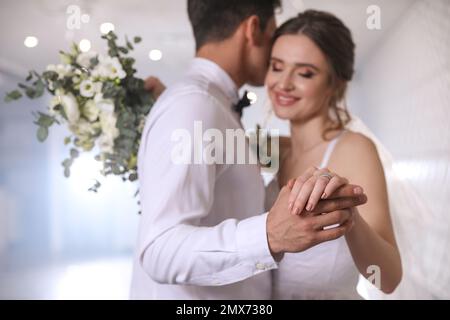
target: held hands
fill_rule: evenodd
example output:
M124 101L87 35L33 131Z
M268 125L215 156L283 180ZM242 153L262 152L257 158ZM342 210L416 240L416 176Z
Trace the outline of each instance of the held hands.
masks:
M348 180L331 172L326 168L322 169L318 169L315 167L310 167L301 177L289 181L288 185L292 190L289 197L288 206L292 214L302 214L306 209L306 212L310 212L314 210L320 200L341 198L342 197L350 197L362 195L364 191L361 187L348 185ZM340 188L345 186L345 188Z
M353 227L353 207L367 203L367 198L360 187L347 184L346 180L328 171L312 168L299 178L291 181L281 190L277 200L269 213L267 220L267 234L269 247L273 255L277 258L285 252L302 252L320 243L336 239L346 234ZM324 173L333 175L325 180ZM305 206L313 209L309 211L303 210ZM325 228L334 225L340 226L328 229ZM326 197L320 199L325 192ZM293 214L295 208L297 214Z

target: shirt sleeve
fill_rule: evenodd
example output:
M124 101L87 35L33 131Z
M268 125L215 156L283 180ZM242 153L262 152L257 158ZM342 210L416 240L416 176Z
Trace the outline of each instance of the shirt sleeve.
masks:
M174 150L173 131L189 133L195 139L195 121L201 121L204 130L210 128L220 129L226 114L215 100L204 93L179 96L159 108L144 133L139 158L140 189L142 212L138 249L140 266L157 283L208 286L226 285L237 282L277 267L268 247L266 228L267 213L255 212L255 216L244 220L228 219L214 226L202 226L200 220L215 212L210 212L214 199L214 188L216 177L223 168L216 164L174 163ZM194 152L193 142L190 148Z

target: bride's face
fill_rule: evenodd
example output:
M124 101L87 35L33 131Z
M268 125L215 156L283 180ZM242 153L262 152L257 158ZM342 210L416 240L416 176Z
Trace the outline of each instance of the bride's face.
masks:
M314 42L304 35L283 35L274 42L269 70L266 77L266 86L276 114L280 118L292 121L299 121L303 122L322 114L327 111L328 100L332 92L330 77L330 69L325 56L321 50L316 46Z

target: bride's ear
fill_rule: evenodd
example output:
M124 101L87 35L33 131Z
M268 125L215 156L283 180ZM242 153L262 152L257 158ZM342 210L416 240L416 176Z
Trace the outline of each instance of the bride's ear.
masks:
M330 96L330 99L339 100L342 98L346 90L347 86L347 82L340 79L334 78L331 74L330 77L329 86L327 90Z
M338 80L338 81L335 88L335 96L338 102L343 99L344 96L347 88L347 82L343 80Z

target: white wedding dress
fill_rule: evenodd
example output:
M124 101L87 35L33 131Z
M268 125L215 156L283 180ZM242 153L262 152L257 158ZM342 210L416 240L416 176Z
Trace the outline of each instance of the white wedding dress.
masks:
M449 245L444 241L437 241L438 237L427 237L427 241L418 241L433 223L434 215L426 205L422 198L405 178L401 176L396 168L394 159L389 151L378 139L374 133L356 116L351 114L352 121L346 126L349 130L363 134L371 139L375 144L385 172L388 189L390 211L397 242L401 253L403 270L403 278L400 284L393 294L387 296L377 289L360 275L357 293L358 271L354 265L344 238L319 245L302 253L286 255L278 270L273 273L273 298L278 299L360 299L359 291L364 298L373 299L434 299L429 286L433 286L435 292L442 292L439 296L448 296L448 275L449 255L434 256L434 252L446 252L445 247ZM274 179L266 186L266 208L271 208L279 192L278 182ZM328 165L328 158L334 147L330 143L328 154L324 156L322 167ZM430 273L436 279L443 279L439 282L431 282ZM431 246L435 251L429 249Z
M273 271L273 299L281 299L285 300L300 299L362 299L356 289L359 278L359 273L354 263L346 242L345 238L342 237L336 240L323 243L300 253L289 253L285 255L277 270ZM279 192L278 180L275 177L266 188L266 208L270 208L276 199ZM331 155L337 142L342 134L329 142L327 149L323 157L320 167L327 167Z

